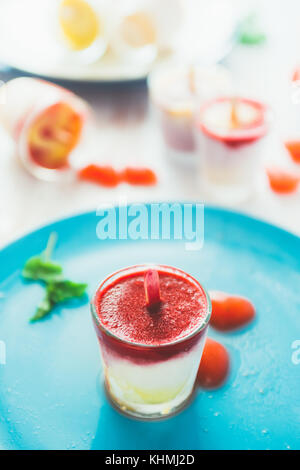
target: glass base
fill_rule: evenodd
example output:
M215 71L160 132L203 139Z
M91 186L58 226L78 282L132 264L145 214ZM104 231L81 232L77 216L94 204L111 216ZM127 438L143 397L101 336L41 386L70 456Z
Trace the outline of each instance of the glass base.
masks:
M104 378L104 387L106 395L109 401L113 408L121 414L132 419L143 421L160 421L174 416L178 414L188 407L193 400L195 396L196 391L196 387L193 388L191 393L186 399L176 406L172 407L172 406L166 411L157 411L162 405L147 405L153 407L153 411L153 413L143 413L127 406L121 403L111 394L109 386ZM157 408L157 410L154 409Z

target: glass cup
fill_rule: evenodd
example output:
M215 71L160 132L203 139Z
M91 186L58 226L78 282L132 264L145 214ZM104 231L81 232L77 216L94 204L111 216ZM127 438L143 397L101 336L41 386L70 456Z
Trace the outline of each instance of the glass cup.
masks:
M107 394L114 407L125 414L139 419L152 420L169 417L180 411L191 399L206 337L208 325L211 313L211 303L208 295L198 281L183 271L173 267L157 265L157 269L161 272L175 274L189 281L205 294L207 304L205 317L194 330L185 337L158 345L149 345L122 339L110 331L102 324L97 311L96 298L109 286L125 276L135 274L144 274L150 267L146 265L126 267L110 275L101 283L91 304L92 316L100 346L102 361L104 369L105 383Z
M28 171L39 179L51 181L66 180L66 177L73 178L72 164L86 128L87 122L91 120L92 113L87 103L73 93L61 87L45 81L26 77L21 77L7 82L1 89L5 95L5 102L0 107L0 121L15 141L19 158Z
M202 67L190 65L173 65L157 67L150 75L148 81L150 95L165 144L168 156L176 161L187 164L195 164L196 142L194 131L194 114L196 109L208 99L210 99L221 93L228 93L231 89L231 77L227 69L221 65L210 67Z

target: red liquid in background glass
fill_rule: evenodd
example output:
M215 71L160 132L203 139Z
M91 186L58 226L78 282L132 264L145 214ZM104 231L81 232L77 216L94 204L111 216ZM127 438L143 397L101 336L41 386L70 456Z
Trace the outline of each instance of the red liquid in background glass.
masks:
M237 101L241 103L247 104L257 111L257 116L253 121L248 124L241 123L239 127L228 130L227 134L220 133L217 126L215 130L206 124L203 118L208 108L217 103L228 102L228 97L220 97L204 104L201 110L200 115L201 119L196 121L196 127L202 130L204 134L214 140L218 140L228 147L233 148L237 148L251 144L265 136L268 130L268 126L265 120L266 108L262 103L252 100L244 98L236 98Z

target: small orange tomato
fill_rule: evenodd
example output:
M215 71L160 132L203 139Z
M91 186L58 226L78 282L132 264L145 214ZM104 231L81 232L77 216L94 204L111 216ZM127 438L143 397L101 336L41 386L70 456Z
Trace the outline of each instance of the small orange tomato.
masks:
M217 291L211 291L210 296L212 304L212 313L210 321L210 325L215 328L222 331L230 331L242 327L251 321L255 315L255 308L249 300L240 296L235 296Z
M299 81L300 79L300 66L298 66L294 69L291 79L292 77L292 82Z
M224 382L227 377L229 370L230 362L229 355L225 347L221 344L213 339L207 338L206 341L200 365L198 370L197 379L198 384L204 388L213 389L221 386Z

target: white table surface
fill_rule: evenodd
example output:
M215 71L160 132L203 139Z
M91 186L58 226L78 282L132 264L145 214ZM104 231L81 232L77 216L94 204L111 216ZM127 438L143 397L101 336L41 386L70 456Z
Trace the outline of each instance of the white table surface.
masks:
M98 127L97 146L89 156L94 160L113 162L120 164L130 162L150 166L157 170L160 184L152 188L139 188L122 185L114 189L103 188L86 183L62 184L47 183L36 180L28 174L18 162L13 144L4 131L0 128L0 246L4 245L33 229L56 219L88 210L93 210L101 204L138 201L179 200L203 201L203 196L192 171L176 166L166 159L161 137L148 104L146 84L141 84L119 87L76 85L70 87L89 101L96 111ZM278 162L288 168L291 164L283 145L283 138L298 129L300 138L300 104L292 104L292 89L289 80L290 72L300 59L300 35L298 29L300 6L298 0L260 0L259 5L263 24L268 35L268 41L264 46L256 47L236 46L226 61L234 76L237 90L265 100L271 105L274 112L273 130L270 136L264 158L266 162ZM262 172L262 181L258 192L249 201L231 207L277 224L300 235L300 194L281 197L271 193ZM0 72L0 79L6 80L11 76L10 72Z

